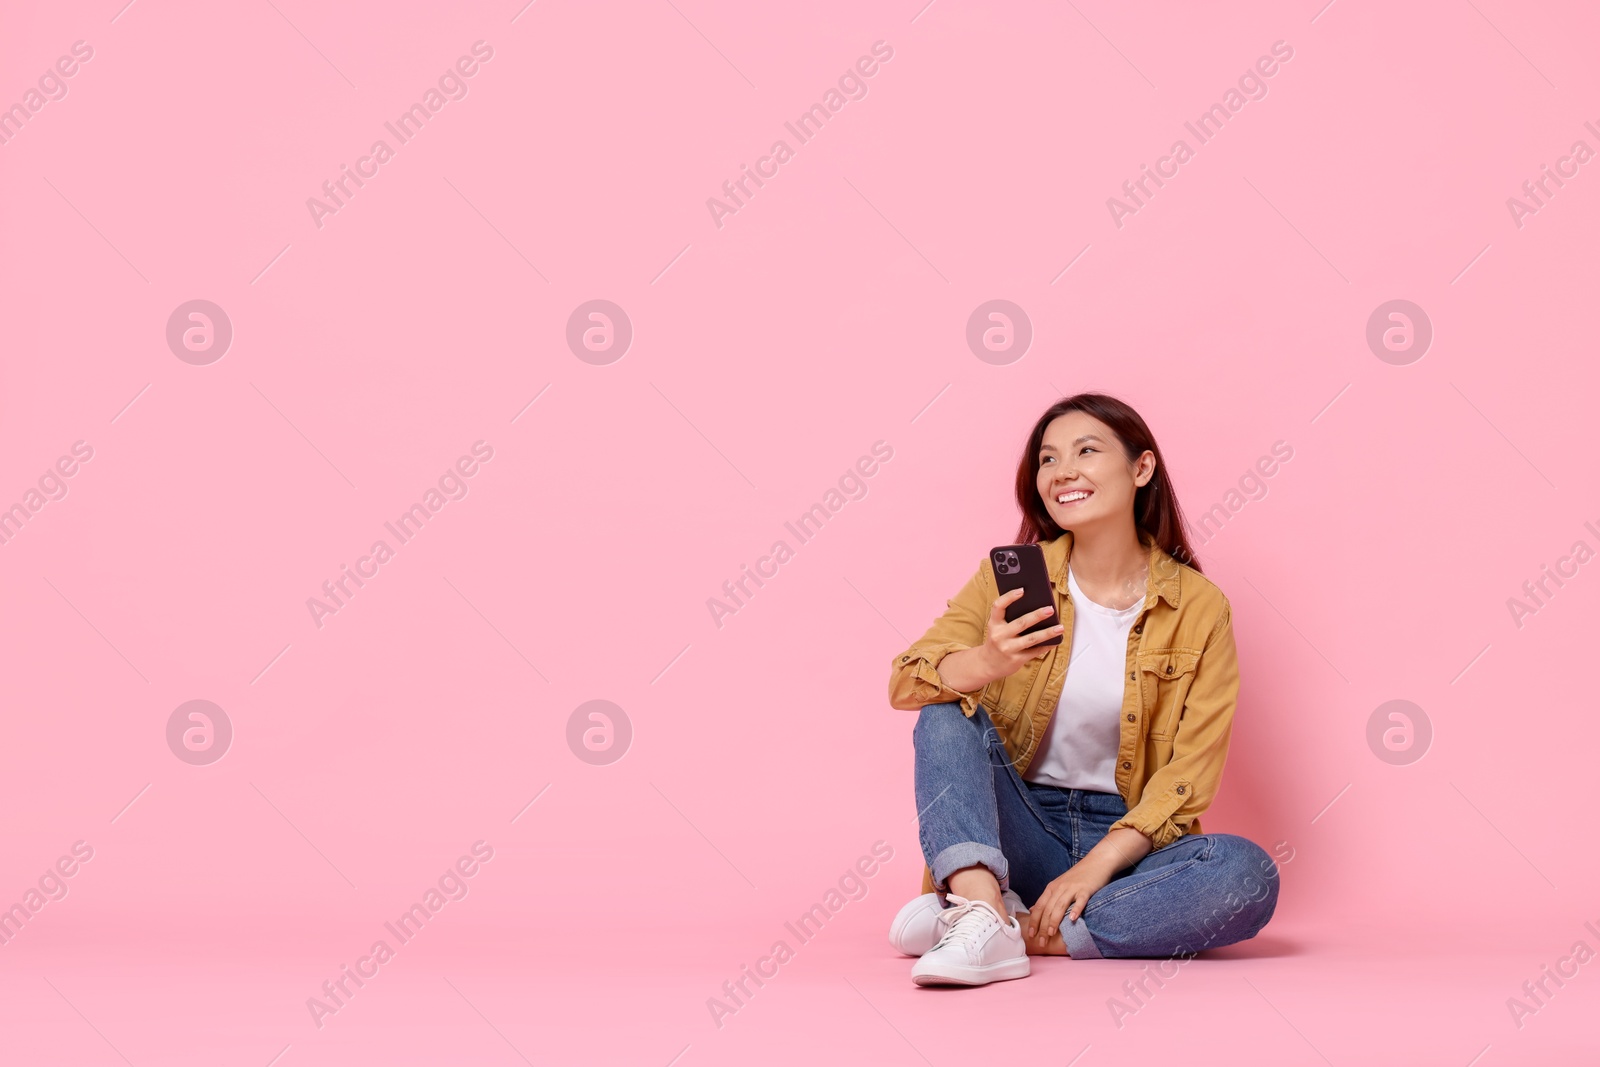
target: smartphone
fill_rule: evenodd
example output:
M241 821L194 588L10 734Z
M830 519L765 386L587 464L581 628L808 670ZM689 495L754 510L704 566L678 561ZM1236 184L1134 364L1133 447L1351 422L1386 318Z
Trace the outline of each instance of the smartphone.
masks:
M1021 587L1024 594L1006 607L1005 614L1007 621L1014 621L1023 615L1042 607L1054 607L1053 589L1041 547L1037 544L1016 544L992 548L990 556L999 592L1003 594ZM1061 621L1053 611L1021 633L1029 634L1058 625ZM1032 647L1047 647L1061 644L1063 635L1058 634Z

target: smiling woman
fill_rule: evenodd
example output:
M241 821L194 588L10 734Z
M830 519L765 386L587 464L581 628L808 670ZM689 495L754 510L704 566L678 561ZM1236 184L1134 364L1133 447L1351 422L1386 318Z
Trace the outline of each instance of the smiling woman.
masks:
M929 630L891 663L890 705L920 712L913 731L916 804L925 861L923 894L905 905L891 927L891 945L919 958L911 973L918 985L977 985L1029 975L1029 953L1087 958L1186 955L1253 937L1275 912L1279 872L1265 850L1241 835L1203 832L1199 819L1219 790L1237 700L1238 668L1228 597L1199 570L1161 453L1146 423L1129 405L1104 394L1078 394L1049 406L1028 437L1013 483L1022 518L1015 542L1041 545L1054 603L1007 620L1006 609L1022 591L998 594L990 554ZM1053 614L1062 622L1026 632Z

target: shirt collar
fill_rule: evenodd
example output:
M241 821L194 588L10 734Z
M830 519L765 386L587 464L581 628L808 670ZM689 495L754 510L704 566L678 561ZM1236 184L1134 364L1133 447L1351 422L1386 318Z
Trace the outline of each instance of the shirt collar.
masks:
M1180 567L1174 558L1152 540L1149 545L1149 570L1148 585L1157 598L1165 599L1171 607L1177 608L1180 600ZM1041 544L1049 573L1055 575L1055 588L1065 595L1068 591L1068 567L1074 535L1071 531L1064 531L1061 536Z

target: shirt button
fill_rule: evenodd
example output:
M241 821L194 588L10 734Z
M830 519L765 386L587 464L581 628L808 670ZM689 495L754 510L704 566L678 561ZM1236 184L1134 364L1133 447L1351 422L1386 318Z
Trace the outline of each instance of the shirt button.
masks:
M1176 787L1175 792L1180 795L1184 794L1186 790L1186 786L1180 785Z
M1142 633L1142 624L1134 626L1134 633Z
M1166 668L1166 674L1172 674L1174 669L1172 665L1169 664Z
M1126 761L1122 763L1123 769L1131 769L1131 763Z
M1129 722L1133 722L1136 720L1136 716L1131 713L1127 715L1127 719Z
M1134 680L1135 678L1135 674L1131 672L1129 676L1130 680Z
M902 658L902 662L906 662L909 660L909 656L903 656Z

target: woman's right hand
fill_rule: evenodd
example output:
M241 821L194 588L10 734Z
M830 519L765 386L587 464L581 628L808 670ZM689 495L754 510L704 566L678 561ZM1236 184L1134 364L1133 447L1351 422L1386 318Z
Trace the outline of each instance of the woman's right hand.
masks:
M1054 606L1046 606L1024 614L1013 621L1006 621L1005 608L1023 595L1024 589L1018 588L998 596L992 603L985 642L981 647L985 661L994 672L994 680L1010 676L1029 662L1047 653L1054 646L1042 647L1038 643L1064 633L1064 625L1059 624L1027 634L1020 633L1037 622L1054 614Z

